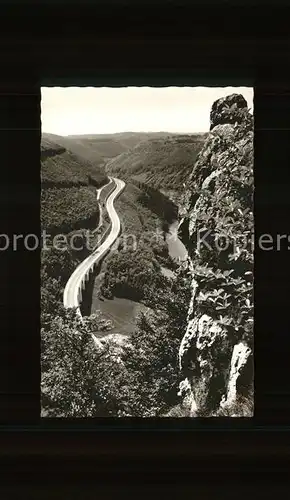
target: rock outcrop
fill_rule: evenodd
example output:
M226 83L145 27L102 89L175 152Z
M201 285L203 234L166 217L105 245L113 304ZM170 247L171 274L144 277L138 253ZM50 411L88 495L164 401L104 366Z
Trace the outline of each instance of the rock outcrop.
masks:
M252 393L253 389L253 261L254 257L253 182L253 118L242 95L234 94L213 102L210 118L210 132L202 150L199 154L187 186L185 202L186 213L181 232L189 253L189 270L192 282L192 296L188 313L188 326L180 347L179 358L182 381L180 385L180 394L190 416L212 416L216 415L249 416L253 413ZM241 405L242 398L248 403Z

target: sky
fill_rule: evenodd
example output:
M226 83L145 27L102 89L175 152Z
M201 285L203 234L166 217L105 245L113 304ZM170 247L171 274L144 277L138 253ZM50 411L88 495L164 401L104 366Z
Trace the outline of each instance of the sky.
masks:
M253 111L253 89L249 87L164 87L160 88L148 87L126 87L122 88L104 87L42 87L41 91L42 95L41 109L42 131L59 135L104 134L130 131L137 132L155 132L160 131L182 133L191 133L208 131L210 123L209 119L212 103L219 98L234 93L240 93L245 97L249 108Z

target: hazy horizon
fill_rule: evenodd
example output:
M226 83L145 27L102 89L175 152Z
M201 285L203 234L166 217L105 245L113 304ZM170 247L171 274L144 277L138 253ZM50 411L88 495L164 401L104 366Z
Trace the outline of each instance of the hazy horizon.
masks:
M181 132L162 130L153 131L151 130L138 130L134 131L130 130L121 130L123 131L108 133L109 132L101 133L95 133L71 134L65 135L42 131L44 133L50 135L54 135L64 137L71 137L104 136L113 135L130 134L159 134L164 133L164 134L189 135L194 135L203 134L207 132L207 131L186 132Z
M247 87L127 87L120 88L107 87L44 87L40 90L42 95L41 106L42 132L68 137L71 136L102 135L126 133L163 133L190 134L203 133L209 130L210 122L209 118L211 106L216 99L234 93L241 93L246 100L250 109L253 109L253 88Z

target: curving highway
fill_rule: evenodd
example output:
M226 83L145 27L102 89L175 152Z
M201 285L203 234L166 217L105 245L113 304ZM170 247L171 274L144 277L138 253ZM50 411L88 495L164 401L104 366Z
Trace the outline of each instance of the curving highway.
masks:
M80 305L82 298L82 291L85 287L85 284L89 277L90 272L93 271L94 267L107 252L116 240L119 235L121 227L120 220L114 206L114 201L118 195L122 192L125 186L125 182L119 179L109 177L110 181L115 183L115 188L108 197L106 203L106 207L111 223L111 230L104 242L96 249L78 266L70 277L65 288L63 298L63 303L65 308L76 308L79 316L81 316Z
M99 201L99 222L97 227L93 232L93 234L98 231L98 229L102 227L103 223L103 209L102 205L100 201L100 196L105 187L109 186L109 185L114 183L113 179L109 177L109 182L100 188L96 190L97 198L98 203Z

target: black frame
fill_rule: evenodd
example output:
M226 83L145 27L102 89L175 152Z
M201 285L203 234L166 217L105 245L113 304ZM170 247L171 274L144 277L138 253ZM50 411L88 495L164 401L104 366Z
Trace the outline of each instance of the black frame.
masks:
M1 82L1 129L7 129L1 140L2 156L9 168L2 171L1 226L15 233L40 232L39 215L39 156L37 148L40 138L40 86L93 85L212 85L255 85L255 184L255 218L257 232L287 232L288 211L287 174L282 162L287 162L290 120L285 110L290 104L290 88L286 74L290 60L290 37L288 31L288 17L285 9L263 6L263 12L257 8L224 5L216 7L203 2L203 7L183 3L133 6L128 2L118 6L112 1L107 5L72 4L20 7L15 10L12 3L4 8L1 17L1 62L3 78ZM2 384L5 376L8 382L0 393L1 445L0 456L19 456L24 449L32 462L37 455L52 462L57 457L86 457L92 467L91 457L96 453L104 464L125 457L128 463L133 459L166 461L170 455L185 462L194 455L197 459L211 456L214 463L220 458L230 462L236 455L260 460L272 450L284 456L288 453L289 437L284 432L289 421L289 390L287 386L287 337L282 335L288 328L287 308L288 274L287 253L267 255L257 254L255 268L255 353L256 417L245 422L219 418L219 423L167 419L157 422L142 422L142 430L164 432L140 432L140 421L127 423L120 434L121 423L116 421L104 429L92 421L80 430L80 422L72 423L66 432L60 433L69 423L39 423L39 376L39 254L28 255L24 252L5 253L3 270L6 274L1 284L4 330L0 379ZM23 127L34 129L18 135L15 148L15 129ZM7 93L14 94L7 105ZM18 169L21 161L27 169ZM22 150L29 160L22 160ZM284 296L278 296L283 286ZM27 287L27 268L30 279ZM179 432L165 432L165 428Z

